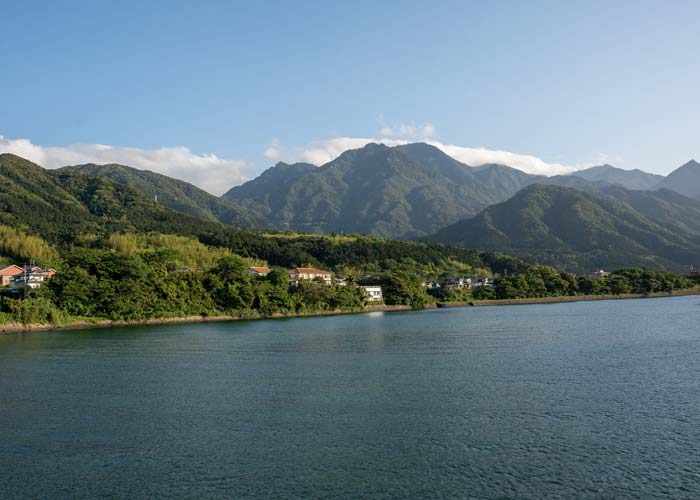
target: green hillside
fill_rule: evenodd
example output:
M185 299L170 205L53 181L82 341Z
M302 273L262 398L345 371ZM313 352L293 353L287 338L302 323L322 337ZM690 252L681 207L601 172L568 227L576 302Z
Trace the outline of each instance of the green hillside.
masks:
M440 245L354 236L339 237L265 232L243 229L204 219L170 209L148 197L132 186L120 184L100 175L90 175L70 170L47 170L15 155L0 155L0 224L22 230L26 237L38 237L63 251L77 246L102 247L114 234L155 232L191 237L212 247L225 248L239 255L284 267L307 265L325 266L336 269L342 266L360 269L373 269L378 272L390 269L412 269L427 273L439 273L457 266L489 269L492 262L497 262L498 268L505 266L513 270L529 268L530 264L516 259Z
M270 198L275 198L277 190L282 190L286 184L307 173L316 170L316 166L306 163L302 163L288 164L283 162L280 162L266 170L256 178L241 185L232 188L222 196L222 198L235 201L242 200L260 199L256 204L262 211L270 208ZM262 212L267 216L270 212Z
M347 151L326 165L303 172L297 168L298 175L275 182L262 183L262 177L230 191L227 195L242 205L267 216L276 227L308 232L337 233L362 233L395 238L419 237L434 232L445 225L474 214L486 206L506 199L535 178L517 170L502 166L474 169L455 160L433 146L417 143L392 148L379 144L370 144L360 149Z
M199 188L189 183L146 170L141 170L122 165L114 164L102 165L88 164L65 167L59 171L68 172L77 172L86 174L103 176L123 185L130 185L147 196L172 209L206 219L239 226L265 228L267 224L264 218L250 210L241 207L232 201L214 196Z
M659 223L637 212L630 206L607 197L552 185L534 185L524 189L508 201L489 207L476 216L445 228L428 239L433 241L489 250L497 249L503 252L530 258L571 271L585 273L597 268L617 268L631 266L685 270L688 264L700 261L700 240L697 235L690 233L675 225Z
M617 186L609 186L598 191L621 202L626 203L641 214L666 226L679 228L689 233L700 234L700 200L687 197L669 189L662 189L651 191L628 190Z

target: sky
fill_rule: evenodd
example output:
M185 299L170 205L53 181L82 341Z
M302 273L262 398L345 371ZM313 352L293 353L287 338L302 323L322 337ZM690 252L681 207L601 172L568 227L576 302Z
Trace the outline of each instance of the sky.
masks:
M605 163L663 174L700 155L700 44L697 27L700 16L699 1L494 1L287 1L283 2L189 1L74 1L48 2L0 0L0 59L0 152L17 153L48 168L81 163L122 163L185 179L217 195L251 178L278 161L328 162L345 150L374 141L389 145L426 140L468 164L504 163L529 172L551 175Z

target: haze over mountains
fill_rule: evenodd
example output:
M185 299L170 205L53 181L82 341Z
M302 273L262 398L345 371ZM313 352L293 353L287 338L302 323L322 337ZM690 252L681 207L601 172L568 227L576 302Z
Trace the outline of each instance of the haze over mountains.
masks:
M99 213L100 192L107 185L112 198L125 198L135 193L154 204L196 218L239 226L328 233L362 233L398 239L423 239L509 253L558 265L564 269L585 272L592 267L610 268L634 265L681 270L700 262L700 164L692 160L666 177L635 170L623 170L607 165L582 170L569 175L547 177L531 175L504 165L467 166L429 144L417 143L391 147L376 143L345 152L324 166L278 163L247 183L231 188L223 197L216 197L186 182L122 165L77 165L48 172L12 155L3 155L5 170L0 183L1 220L9 220L18 207L42 209L27 191L29 186L18 172L27 171L45 187L42 192L60 207L65 220L81 205L90 205Z

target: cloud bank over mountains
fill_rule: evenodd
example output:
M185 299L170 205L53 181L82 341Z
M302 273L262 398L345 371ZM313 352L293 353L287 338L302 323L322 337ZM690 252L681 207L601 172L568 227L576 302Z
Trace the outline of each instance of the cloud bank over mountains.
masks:
M471 166L477 166L493 163L503 164L531 174L548 176L567 174L580 169L589 167L594 164L570 166L554 163L549 163L534 156L481 148L472 148L446 144L435 140L426 139L422 141L436 147L459 161ZM319 166L336 158L346 150L360 148L369 143L382 143L388 146L400 145L415 141L404 139L339 137L323 141L313 141L302 147L287 147L275 140L265 152L265 156L273 161L296 162L305 162Z
M89 163L102 164L117 163L144 170L148 170L189 182L213 194L221 195L232 186L243 183L252 176L252 165L242 160L223 159L211 154L198 155L186 147L168 147L150 150L130 147L116 147L99 144L75 144L62 147L45 147L37 145L26 139L9 139L0 135L0 153L12 153L27 159L46 168L56 168L64 166Z
M256 175L257 167L253 164L239 159L224 159L212 154L197 154L185 146L148 149L129 147L119 147L100 144L74 144L66 146L46 147L35 144L27 139L10 139L0 135L0 153L14 153L47 168L56 168L68 165L91 163L100 164L117 163L162 174L189 182L213 194L220 195L231 187L242 183ZM313 141L301 147L291 147L274 140L263 154L273 162L305 162L320 166L336 158L346 150L360 148L372 142L393 146L414 142L423 137L423 141L436 147L458 160L473 167L489 163L504 164L531 174L548 175L566 174L594 164L567 165L546 162L534 156L480 148L473 148L447 144L428 138L436 131L432 123L419 126L408 124L382 128L378 137L340 137L319 141Z

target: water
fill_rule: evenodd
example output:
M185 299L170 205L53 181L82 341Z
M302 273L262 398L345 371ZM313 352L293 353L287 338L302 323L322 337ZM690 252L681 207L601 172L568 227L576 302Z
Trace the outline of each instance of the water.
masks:
M567 499L700 498L700 297L441 310L302 319L58 332L0 336L0 498L390 498Z

